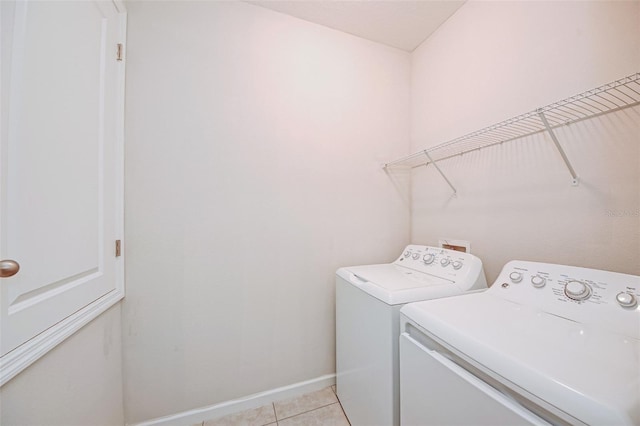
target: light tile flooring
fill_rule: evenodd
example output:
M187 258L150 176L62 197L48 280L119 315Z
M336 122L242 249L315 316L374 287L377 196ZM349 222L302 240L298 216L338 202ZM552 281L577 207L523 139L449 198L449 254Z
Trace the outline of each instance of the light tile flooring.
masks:
M271 403L258 408L248 410L220 418L204 421L193 426L325 426L350 426L336 395L335 386L327 388L298 397Z

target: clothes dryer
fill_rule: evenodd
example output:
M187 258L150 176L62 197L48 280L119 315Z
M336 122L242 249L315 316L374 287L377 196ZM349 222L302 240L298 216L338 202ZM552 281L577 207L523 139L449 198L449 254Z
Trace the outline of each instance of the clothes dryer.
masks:
M471 254L427 246L409 245L393 263L387 264L346 267L338 270L336 280L336 343L337 395L352 426L399 425L399 378L398 355L399 317L400 307L409 302L439 298L486 289L486 281L481 261Z
M486 292L406 305L402 310L400 346L401 420L402 425L498 425L636 425L640 424L640 291L640 277L618 273L561 265L512 260L505 266L495 283Z

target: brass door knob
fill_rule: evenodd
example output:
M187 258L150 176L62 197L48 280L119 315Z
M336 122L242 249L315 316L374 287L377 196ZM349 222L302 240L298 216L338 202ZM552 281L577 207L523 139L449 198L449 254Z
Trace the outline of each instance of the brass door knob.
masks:
M20 266L17 261L6 259L8 260L0 260L0 278L5 278L10 277L16 274L20 270Z

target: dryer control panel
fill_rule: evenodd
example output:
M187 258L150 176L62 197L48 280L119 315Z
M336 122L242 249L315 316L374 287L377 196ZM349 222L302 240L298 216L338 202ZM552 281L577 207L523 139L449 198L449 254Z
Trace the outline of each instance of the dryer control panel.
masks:
M511 261L505 265L501 273L489 291L494 295L521 304L531 306L546 312L577 322L602 326L616 333L640 339L640 276L630 275L600 270L544 263L521 261Z
M466 286L461 290L481 289L487 287L486 281L481 260L475 256L468 253L434 247L418 245L408 245L394 263L395 265L414 270L419 272L446 279L459 286ZM470 277L480 277L474 282L470 282Z

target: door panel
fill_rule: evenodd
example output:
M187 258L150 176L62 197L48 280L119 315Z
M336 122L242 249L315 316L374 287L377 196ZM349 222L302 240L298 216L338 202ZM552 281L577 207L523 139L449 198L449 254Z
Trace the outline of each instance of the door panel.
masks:
M119 168L117 129L121 98L118 94L118 65L115 54L121 31L121 20L113 3L20 1L2 3L3 40L10 39L10 45L2 50L3 75L2 82L2 168L0 240L0 259L13 259L20 263L20 273L0 281L1 352L3 356L116 288L118 279L114 250L121 194L117 187Z

